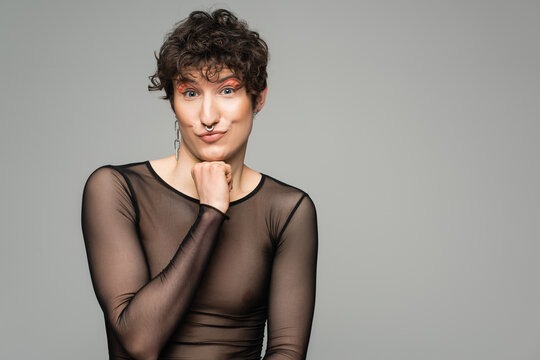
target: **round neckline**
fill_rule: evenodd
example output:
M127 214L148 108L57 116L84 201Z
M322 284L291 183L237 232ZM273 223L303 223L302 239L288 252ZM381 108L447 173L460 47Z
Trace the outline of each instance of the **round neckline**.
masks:
M159 181L163 185L170 190L179 195L191 201L198 203L200 202L199 199L195 198L184 193L175 188L168 183L155 171L150 162L150 160L146 160L145 163L148 169L155 179ZM260 175L261 173L261 178L259 182L255 188L243 197L235 200L229 203L229 206L233 206L242 202L248 199L254 195L259 191L263 184L267 175L259 171Z

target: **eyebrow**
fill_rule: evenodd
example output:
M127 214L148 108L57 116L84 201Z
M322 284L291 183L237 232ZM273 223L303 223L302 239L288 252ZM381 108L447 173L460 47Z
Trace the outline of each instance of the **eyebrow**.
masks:
M224 82L229 79L234 78L235 78L240 81L239 77L237 75L233 74L228 76L227 76L221 79L216 82L218 84L220 84ZM185 82L193 83L197 83L194 79L188 78L186 78L182 80L181 79L180 83Z

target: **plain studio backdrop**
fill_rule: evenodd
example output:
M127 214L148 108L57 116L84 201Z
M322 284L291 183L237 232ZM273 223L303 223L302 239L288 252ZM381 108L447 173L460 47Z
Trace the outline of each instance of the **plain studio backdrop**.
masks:
M225 7L247 21L270 44L269 91L266 106L256 118L247 151L246 165L308 191L317 206L319 225L319 258L316 307L308 359L461 360L540 359L540 260L539 122L540 78L540 2L534 1L232 1L225 3L191 1L64 1L2 1L0 8L1 61L0 152L2 158L0 270L0 359L106 359L107 353L104 320L91 285L80 221L83 184L97 166L155 159L174 154L174 116L161 93L147 91L148 77L155 69L154 51L158 51L167 32L193 10Z

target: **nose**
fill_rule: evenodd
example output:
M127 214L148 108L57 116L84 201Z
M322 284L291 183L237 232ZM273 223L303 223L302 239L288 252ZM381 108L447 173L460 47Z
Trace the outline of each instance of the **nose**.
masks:
M203 100L201 104L200 115L200 120L203 125L210 127L219 121L219 110L216 101L210 96L204 96Z

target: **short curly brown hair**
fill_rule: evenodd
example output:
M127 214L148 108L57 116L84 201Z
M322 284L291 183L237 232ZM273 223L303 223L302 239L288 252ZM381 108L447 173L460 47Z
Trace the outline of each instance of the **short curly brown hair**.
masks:
M165 90L165 95L161 99L168 99L173 107L174 80L181 80L186 77L186 70L191 69L198 69L201 75L209 81L225 66L239 77L251 97L253 109L256 105L256 97L267 87L267 73L266 69L269 58L268 46L264 40L260 38L259 33L249 29L246 22L237 18L233 13L225 9L217 9L211 13L203 11L194 11L186 18L175 24L173 30L168 33L158 55L154 52L157 63L157 71L149 77L152 84L148 86L148 91Z

